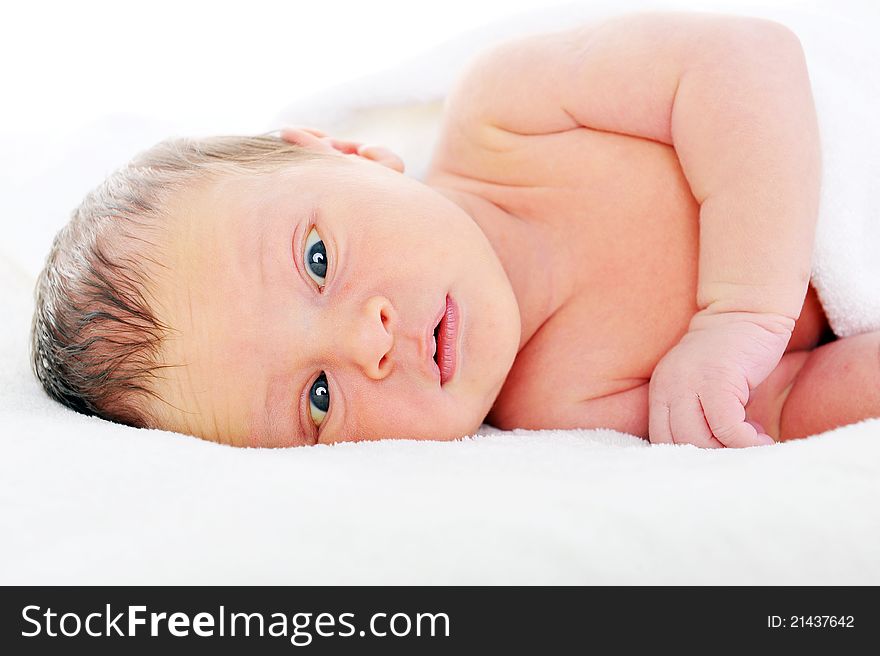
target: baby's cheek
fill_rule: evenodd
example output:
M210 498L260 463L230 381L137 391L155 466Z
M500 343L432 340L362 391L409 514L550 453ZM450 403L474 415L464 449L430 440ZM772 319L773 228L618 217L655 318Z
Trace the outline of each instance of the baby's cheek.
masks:
M482 418L474 416L474 410L446 395L440 395L439 390L435 393L418 394L407 391L393 394L359 394L357 404L351 407L346 423L352 427L353 434L339 435L336 441L351 441L393 439L436 440L451 440L472 434L474 425L479 426Z

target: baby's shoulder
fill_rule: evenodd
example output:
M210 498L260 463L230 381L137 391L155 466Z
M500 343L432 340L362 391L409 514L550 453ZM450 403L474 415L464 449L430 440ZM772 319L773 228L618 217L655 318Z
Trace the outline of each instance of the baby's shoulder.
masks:
M556 76L548 76L548 71L569 69L562 64L573 59L571 44L576 30L530 34L509 38L479 52L464 67L444 100L440 131L429 168L429 172L479 171L487 166L498 168L497 154L522 148L533 141L528 138L561 133L581 126L564 109L560 90L567 86Z

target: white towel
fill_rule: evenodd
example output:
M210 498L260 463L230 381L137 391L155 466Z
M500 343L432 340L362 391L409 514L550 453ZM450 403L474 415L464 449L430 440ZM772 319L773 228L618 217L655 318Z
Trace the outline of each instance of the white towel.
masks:
M819 120L823 158L823 175L819 217L812 266L812 280L835 335L844 337L880 329L880 206L880 112L880 49L877 45L876 31L880 26L880 18L872 24L859 24L838 18L814 16L798 29L805 47Z

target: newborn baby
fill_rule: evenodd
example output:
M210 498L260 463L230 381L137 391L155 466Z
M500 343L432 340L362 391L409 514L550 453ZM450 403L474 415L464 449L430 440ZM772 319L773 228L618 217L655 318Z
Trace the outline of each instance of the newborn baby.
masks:
M32 347L35 372L50 395L74 409L131 425L166 429L232 445L277 447L385 438L453 439L474 433L484 421L500 428L612 428L656 442L741 447L800 437L880 414L880 340L876 332L836 341L809 281L821 175L818 127L800 41L785 27L762 19L690 13L644 13L503 42L475 58L447 97L440 136L424 182L405 176L403 162L386 148L341 140L312 127L289 128L274 136L167 141L142 154L89 195L57 238L38 283Z

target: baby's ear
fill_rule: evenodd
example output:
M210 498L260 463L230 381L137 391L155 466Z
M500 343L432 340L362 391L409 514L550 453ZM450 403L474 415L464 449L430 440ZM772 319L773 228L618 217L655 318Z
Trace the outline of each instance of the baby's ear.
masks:
M315 128L301 127L289 127L281 129L281 138L290 143L321 152L337 152L349 155L356 155L383 165L400 173L404 172L405 165L401 159L389 149L378 145L368 145L358 142L333 138L322 131Z

